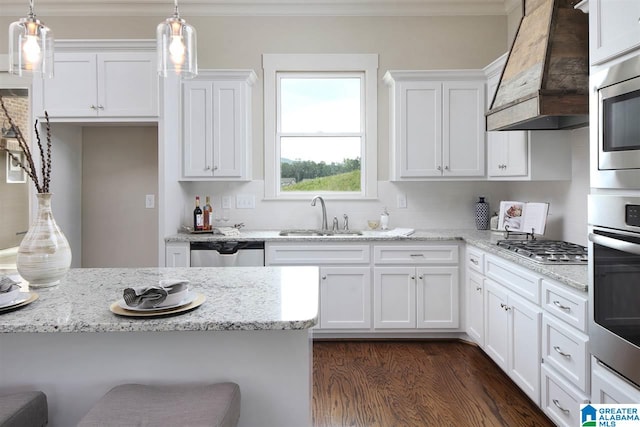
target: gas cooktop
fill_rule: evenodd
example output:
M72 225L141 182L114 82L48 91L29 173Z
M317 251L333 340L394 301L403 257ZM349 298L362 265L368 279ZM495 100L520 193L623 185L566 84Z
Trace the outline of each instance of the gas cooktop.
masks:
M563 241L545 240L501 240L497 242L498 246L513 252L520 256L542 264L587 264L588 260L587 255L587 248L583 246Z

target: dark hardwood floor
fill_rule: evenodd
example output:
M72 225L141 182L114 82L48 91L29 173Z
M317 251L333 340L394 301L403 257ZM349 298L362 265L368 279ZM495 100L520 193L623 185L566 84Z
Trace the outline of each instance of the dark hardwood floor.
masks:
M318 341L313 343L313 427L405 427L452 426L461 427L488 426L554 426L539 409L477 346L457 341Z

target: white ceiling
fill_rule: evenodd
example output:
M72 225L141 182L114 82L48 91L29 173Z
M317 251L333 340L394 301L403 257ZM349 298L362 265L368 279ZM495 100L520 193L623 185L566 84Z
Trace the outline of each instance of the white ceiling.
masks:
M456 15L506 15L523 0L180 0L179 4L181 15L238 16L246 15L269 16L302 16L306 15L325 16L433 16ZM167 16L173 11L173 0L35 0L35 14L42 18L49 16ZM0 0L0 15L9 16L22 16L28 13L28 0Z

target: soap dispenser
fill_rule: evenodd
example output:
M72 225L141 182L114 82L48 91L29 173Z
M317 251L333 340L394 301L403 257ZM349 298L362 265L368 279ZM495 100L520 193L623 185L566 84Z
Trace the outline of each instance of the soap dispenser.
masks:
M389 214L386 207L385 207L380 217L380 225L382 230L387 230L388 228Z

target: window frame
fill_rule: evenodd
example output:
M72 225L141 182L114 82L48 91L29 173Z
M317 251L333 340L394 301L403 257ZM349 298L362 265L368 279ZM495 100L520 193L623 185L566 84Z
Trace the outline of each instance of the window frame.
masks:
M359 72L364 74L363 81L364 89L363 93L364 113L361 118L363 137L361 157L361 192L319 192L312 195L319 194L328 199L377 199L377 84L378 54L263 54L264 88L264 160L265 199L292 200L308 199L311 192L281 192L279 184L280 164L280 146L278 140L279 133L277 115L280 107L278 103L278 90L279 84L278 73L318 73L319 76L322 72L339 73Z

